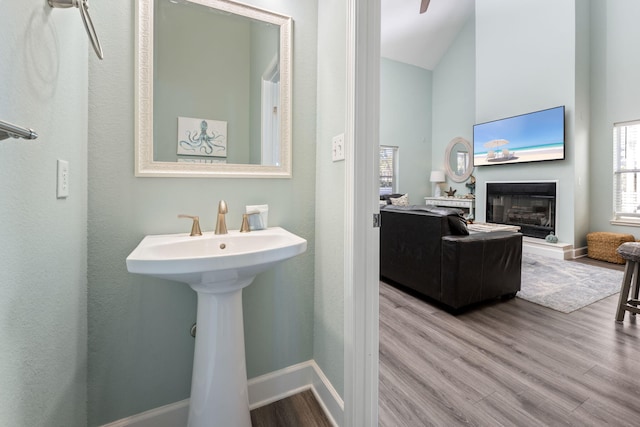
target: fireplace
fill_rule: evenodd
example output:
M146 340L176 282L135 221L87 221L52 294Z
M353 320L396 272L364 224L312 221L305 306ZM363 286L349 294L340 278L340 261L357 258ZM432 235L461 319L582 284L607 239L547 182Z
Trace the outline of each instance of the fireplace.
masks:
M519 226L523 235L538 238L545 238L551 231L555 233L556 211L556 182L497 182L486 184L487 193L486 200L486 222L514 225Z

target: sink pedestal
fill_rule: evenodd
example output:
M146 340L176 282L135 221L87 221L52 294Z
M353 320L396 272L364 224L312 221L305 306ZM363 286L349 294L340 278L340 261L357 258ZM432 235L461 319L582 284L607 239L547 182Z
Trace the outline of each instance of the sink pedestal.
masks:
M205 233L201 236L191 236L187 233L146 236L126 259L128 272L186 283L198 293L197 325L188 426L193 427L251 427L246 374L242 302L242 289L251 284L255 276L281 262L305 252L307 245L306 240L279 227L273 227L245 234L235 229L225 234Z
M203 285L191 285L197 292L197 328L188 423L188 427L203 427L224 426L251 427L247 385L242 305L242 289L250 284L254 278L250 278L234 284L234 290L213 293Z

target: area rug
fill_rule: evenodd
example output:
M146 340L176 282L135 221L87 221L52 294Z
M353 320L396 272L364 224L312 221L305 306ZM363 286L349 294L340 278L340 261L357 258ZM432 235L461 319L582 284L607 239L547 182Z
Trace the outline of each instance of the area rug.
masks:
M522 260L522 277L521 290L516 296L520 298L565 313L569 313L598 301L619 292L623 275L622 271L584 264L578 262L561 260L534 254L525 253Z

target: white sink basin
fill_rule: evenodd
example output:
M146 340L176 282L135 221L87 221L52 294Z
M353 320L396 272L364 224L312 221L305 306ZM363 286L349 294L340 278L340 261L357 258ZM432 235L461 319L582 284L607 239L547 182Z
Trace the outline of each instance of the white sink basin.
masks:
M247 388L242 307L242 289L251 284L256 275L279 262L303 253L307 245L306 240L279 227L243 233L234 230L222 236L211 233L192 237L187 234L155 235L145 237L125 260L129 272L188 283L198 293L197 326L189 414L189 427L231 426L238 427L251 427Z
M279 262L305 252L307 243L304 239L279 227L273 227L268 229L243 233L232 231L224 235L216 235L210 232L197 237L186 234L154 235L146 236L127 258L127 267L129 272L178 281L195 286L204 286L210 288L209 292L228 291L229 282L244 278L251 278Z

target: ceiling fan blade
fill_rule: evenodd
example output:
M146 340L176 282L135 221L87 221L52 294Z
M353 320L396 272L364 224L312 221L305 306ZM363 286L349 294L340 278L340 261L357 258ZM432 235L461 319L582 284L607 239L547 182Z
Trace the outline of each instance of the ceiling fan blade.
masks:
M430 0L421 0L420 13L420 14L425 13L430 3Z

